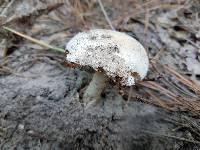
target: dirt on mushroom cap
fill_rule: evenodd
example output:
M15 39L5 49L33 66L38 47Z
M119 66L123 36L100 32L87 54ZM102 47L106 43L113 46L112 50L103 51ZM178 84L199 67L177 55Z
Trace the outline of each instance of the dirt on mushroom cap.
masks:
M136 77L132 75L137 73L141 80L146 76L148 69L149 62L147 54L143 46L136 40L130 36L120 32L110 30L100 29L95 29L88 31L79 33L69 41L66 47L69 53L66 57L67 61L79 64L83 66L91 66L93 69L98 70L98 68L102 68L107 75L115 81L115 78L120 77L120 81L121 85L130 86L135 84Z

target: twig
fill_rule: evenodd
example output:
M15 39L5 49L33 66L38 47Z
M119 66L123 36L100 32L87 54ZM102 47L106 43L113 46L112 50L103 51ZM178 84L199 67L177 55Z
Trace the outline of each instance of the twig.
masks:
M108 16L106 11L105 10L103 5L101 1L102 0L97 0L104 15L106 20L107 21L109 25L112 30L116 30L112 24L111 21Z

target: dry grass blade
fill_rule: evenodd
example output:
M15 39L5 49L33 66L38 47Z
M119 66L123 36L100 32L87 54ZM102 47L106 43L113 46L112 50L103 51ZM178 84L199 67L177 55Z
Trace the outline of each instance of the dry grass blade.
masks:
M73 4L71 4L74 14L75 15L78 17L79 21L78 22L80 21L83 25L87 25L86 24L83 14L84 14L84 10L83 5L82 5L80 0L74 0Z
M149 14L149 10L147 8L145 16L145 27L144 31L145 37L145 41L144 45L146 50L148 50L147 41L147 35L149 24L149 18L150 18Z
M155 102L156 104L157 102L159 107L160 106L168 110L172 110L171 111L174 109L169 106L168 105L166 101L162 100L151 92L146 90L145 90L153 99Z
M164 64L164 68L169 72L174 75L177 79L178 80L185 85L186 85L196 93L200 94L200 86L197 85L192 81L188 79L186 79L188 78L184 76L179 73L175 70L165 65Z
M45 42L31 37L16 31L8 27L5 27L4 25L3 29L5 29L5 30L13 33L26 39L30 41L46 48L48 48L54 51L58 52L65 53L65 50L57 47L54 47L46 43Z
M141 85L148 88L158 91L163 94L173 99L176 99L177 95L176 95L170 91L161 86L155 82L151 81L145 81L143 82L139 82L139 85Z
M163 94L171 99L167 100L169 101L163 101L160 99L155 96L157 95L155 95L150 92L148 92L145 90L154 100L155 103L158 103L155 105L157 105L168 110L170 110L174 111L173 107L174 108L180 108L184 110L188 110L192 113L197 115L198 117L200 114L199 109L200 111L200 105L199 101L191 99L189 99L179 96L181 95L176 95L172 92L167 89L166 89L160 85L155 82L150 81L146 81L144 82L140 82L139 85L141 85L150 89L155 90L162 94ZM174 103L170 103L171 100Z
M13 74L16 76L24 78L31 78L29 79L39 77L38 75L36 76L26 76L19 73L18 73L12 69L8 67L2 66L0 66L0 72L3 72Z
M98 2L105 17L105 18L112 30L115 30L114 26L112 25L111 21L108 16L106 11L105 10L101 0L98 0Z
M143 131L143 132L151 134L162 137L171 138L177 140L183 141L196 144L200 144L200 142L198 141L193 140L184 138L171 135L162 134L158 134L150 131L145 130L147 131Z

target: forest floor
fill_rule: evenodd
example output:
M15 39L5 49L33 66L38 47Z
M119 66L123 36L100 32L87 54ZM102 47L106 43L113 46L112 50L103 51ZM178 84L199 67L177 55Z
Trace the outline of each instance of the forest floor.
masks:
M196 0L179 0L175 1L167 0L70 0L63 1L54 0L0 0L0 6L0 131L0 150L7 150L50 150L76 149L87 150L169 150L200 150L200 3ZM70 68L64 65L65 55L48 50L9 32L5 31L2 27L6 26L32 37L42 40L52 45L64 48L67 42L78 32L90 29L99 28L110 29L109 21L116 30L125 32L139 40L147 50L150 60L150 68L147 76L144 81L138 83L133 87L133 91L129 93L129 88L118 87L111 82L106 89L100 103L87 109L83 107L80 98L80 94L91 80L93 72L83 68ZM100 6L101 1L108 16L107 21ZM130 100L126 102L130 95Z

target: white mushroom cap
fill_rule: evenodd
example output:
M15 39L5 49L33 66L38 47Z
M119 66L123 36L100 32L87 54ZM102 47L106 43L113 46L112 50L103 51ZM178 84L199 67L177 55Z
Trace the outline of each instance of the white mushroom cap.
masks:
M136 40L127 34L116 31L101 29L96 29L83 32L79 33L76 35L67 43L66 48L69 52L66 57L66 60L73 63L78 64L82 66L89 66L96 70L96 71L100 70L104 71L106 75L115 81L119 81L121 85L129 86L134 85L136 80L138 79L142 80L146 75L148 70L149 60L146 52L143 46Z

